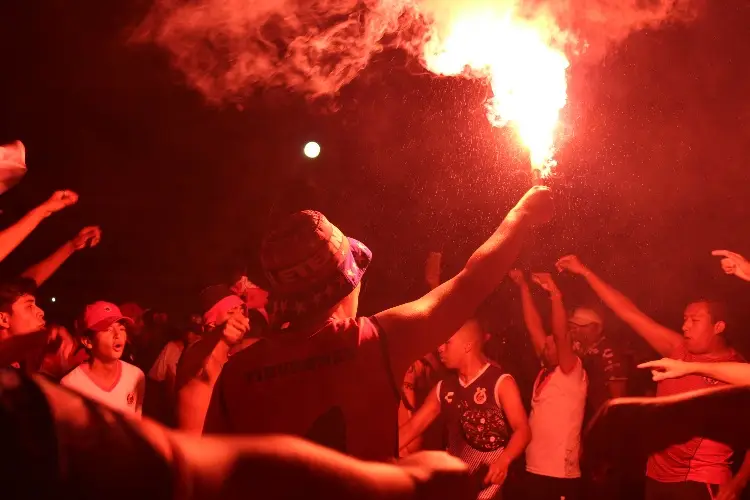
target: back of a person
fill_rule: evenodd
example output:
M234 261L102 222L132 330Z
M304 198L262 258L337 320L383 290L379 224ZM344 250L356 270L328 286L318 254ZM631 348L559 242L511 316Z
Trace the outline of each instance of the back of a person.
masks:
M715 484L721 484L731 478L730 460L733 452L729 446L710 440L699 437L695 437L687 442L671 446L660 452L649 457L647 475L654 479L666 482L674 482L687 480ZM714 387L725 384L716 380L698 375L689 375L678 379L661 381L657 387L657 396L668 396L686 392ZM704 355L693 355L682 346L669 357L689 361L702 362L745 361L736 351L732 350L722 356Z
M670 446L664 450L649 457L647 472L648 477L665 482L695 481L712 484L722 484L731 478L730 460L732 455L732 448L724 444L696 436L688 442ZM726 385L719 381L698 375L692 374L681 378L661 381L657 387L657 396L669 396L691 391ZM669 357L694 362L744 362L743 357L733 349L721 355L697 355L689 353L685 347L681 346Z
M280 332L256 343L230 358L215 388L204 431L210 433L248 434L281 433L303 436L324 445L360 458L382 460L394 457L397 446L397 416L398 398L377 328L369 318L330 320L314 334L299 332Z

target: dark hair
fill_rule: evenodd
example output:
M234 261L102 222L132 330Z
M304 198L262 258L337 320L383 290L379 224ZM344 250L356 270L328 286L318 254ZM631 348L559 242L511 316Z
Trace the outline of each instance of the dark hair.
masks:
M692 301L688 304L705 304L712 322L715 324L719 322L727 322L728 318L728 310L727 306L724 302L712 299L700 298Z
M37 287L37 286L33 279L20 277L12 280L4 281L0 283L0 312L11 313L13 304L20 298L25 295L35 296Z

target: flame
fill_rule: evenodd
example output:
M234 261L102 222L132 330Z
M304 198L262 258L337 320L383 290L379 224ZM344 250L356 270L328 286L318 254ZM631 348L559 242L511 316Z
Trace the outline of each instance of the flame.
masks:
M429 71L442 75L462 75L487 78L494 94L487 103L489 121L494 126L502 127L510 124L529 153L532 169L546 177L555 165L555 137L559 124L559 115L567 100L567 88L566 73L569 63L564 53L553 46L549 20L520 18L510 6L499 12L497 7L464 11L459 10L452 13L450 21L441 25L437 24L424 48L424 62Z

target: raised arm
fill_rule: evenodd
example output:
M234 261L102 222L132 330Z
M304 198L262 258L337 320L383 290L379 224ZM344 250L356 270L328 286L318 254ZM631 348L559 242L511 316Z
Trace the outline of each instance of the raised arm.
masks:
M638 368L652 370L653 381L658 381L683 377L691 374L695 374L707 377L730 384L737 385L750 385L750 364L737 362L714 362L710 363L698 362L689 362L667 358L639 364Z
M578 359L573 350L573 346L567 323L567 315L560 290L559 289L549 273L534 273L532 279L550 294L552 314L552 326L553 336L557 350L558 358L558 363L562 371L567 374L574 370L578 363Z
M80 231L75 238L65 243L52 254L42 261L28 268L22 275L23 276L34 280L39 287L46 281L77 251L89 247L95 247L101 241L101 230L97 227L86 227Z
M51 198L37 207L33 209L13 225L0 232L0 262L17 247L45 218L58 211L77 202L78 198L77 194L71 191L58 191L53 194Z
M438 398L437 384L429 393L425 402L413 415L407 422L399 427L399 448L403 450L423 433L434 421L440 413L440 402Z
M534 303L530 288L524 276L522 271L513 269L509 272L509 276L518 286L520 291L523 315L526 328L529 333L536 355L540 358L545 354L545 344L547 335L542 324L542 320Z
M556 264L559 272L566 271L583 276L592 288L606 305L612 309L615 314L632 328L658 352L663 356L670 356L674 350L682 343L683 339L682 335L659 324L637 308L628 298L605 282L582 264L576 256L571 255L561 258Z
M536 186L529 191L510 212L497 230L471 257L462 271L452 278L417 300L379 313L375 316L386 337L394 377L399 381L413 361L447 340L474 312L502 280L519 252L525 236L533 225L544 223L551 218L553 210L551 193L547 188Z

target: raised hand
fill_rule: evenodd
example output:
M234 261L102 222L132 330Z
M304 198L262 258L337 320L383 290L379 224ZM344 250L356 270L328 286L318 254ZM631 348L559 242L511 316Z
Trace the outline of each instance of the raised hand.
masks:
M242 315L237 314L231 316L223 326L222 333L223 338L228 344L233 345L241 341L250 328L250 322L248 318Z
M484 480L485 484L491 484L502 485L507 478L508 470L510 464L506 458L501 455L500 457L491 464Z
M508 275L517 286L523 286L527 284L525 277L522 271L517 269L513 269L509 271Z
M552 294L558 291L558 289L550 273L532 273L532 280L542 288L546 291Z
M48 216L65 208L74 204L78 201L78 196L75 192L67 190L63 190L61 191L57 191L46 201L42 204L39 208L44 216Z
M92 248L98 245L101 239L101 229L97 226L90 226L82 229L78 234L71 242L75 250L81 250L85 248Z
M653 380L657 382L668 379L679 378L690 374L692 371L689 363L679 360L668 358L661 358L663 359L642 363L638 365L638 369L651 369Z
M554 203L552 193L550 189L544 186L534 186L528 191L516 205L516 209L520 210L529 216L532 223L536 225L546 223L553 217L554 211Z
M559 273L565 271L575 274L584 274L587 269L581 262L577 256L573 255L563 256L556 264L556 267Z
M712 251L712 256L718 256L723 257L721 261L721 266L724 272L729 275L734 275L746 281L750 281L750 262L741 255L727 250L716 250Z

